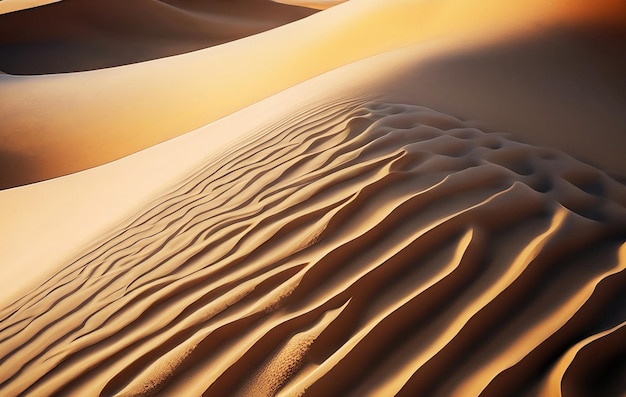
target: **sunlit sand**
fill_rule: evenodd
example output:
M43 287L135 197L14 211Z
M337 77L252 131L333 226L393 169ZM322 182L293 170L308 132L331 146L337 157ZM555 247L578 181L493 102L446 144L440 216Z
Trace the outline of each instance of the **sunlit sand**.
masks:
M0 26L11 26L0 42L0 53L7 54L0 79L0 374L0 395L204 396L444 396L513 395L550 396L619 395L624 391L626 256L626 76L626 4L621 1L433 1L410 0L290 1L241 0L222 4L201 1L21 2L0 1ZM33 22L46 15L65 21L34 34ZM53 37L66 57L54 57ZM138 25L132 13L151 16Z

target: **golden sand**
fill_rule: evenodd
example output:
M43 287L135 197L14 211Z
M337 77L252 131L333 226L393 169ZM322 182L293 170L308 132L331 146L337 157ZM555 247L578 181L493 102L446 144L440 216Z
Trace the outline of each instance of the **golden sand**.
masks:
M626 234L625 89L623 44L626 3L615 1L491 1L351 0L330 8L317 1L288 2L323 10L289 24L312 10L293 8L262 33L175 56L153 53L149 60L125 65L123 50L115 49L120 66L59 74L0 75L0 146L2 165L0 207L0 395L204 396L479 396L605 396L623 394L626 348ZM158 12L175 26L190 18L210 26L211 19L235 30L253 7L284 7L268 0L237 1L220 10L193 1L144 1L132 5L147 10L176 8L186 16ZM85 45L103 34L93 24L81 36L63 36ZM63 1L6 15L67 10ZM154 25L140 45L149 48L160 40ZM103 15L120 15L119 3L102 3ZM13 48L39 43L15 34ZM118 31L137 32L115 16ZM259 27L267 22L262 15L250 24Z

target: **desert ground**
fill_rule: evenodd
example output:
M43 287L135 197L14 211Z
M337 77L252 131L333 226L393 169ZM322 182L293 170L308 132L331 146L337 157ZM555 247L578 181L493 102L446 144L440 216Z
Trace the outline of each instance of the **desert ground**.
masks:
M626 390L626 4L623 0L292 0L1 0L0 5L0 396L625 396Z

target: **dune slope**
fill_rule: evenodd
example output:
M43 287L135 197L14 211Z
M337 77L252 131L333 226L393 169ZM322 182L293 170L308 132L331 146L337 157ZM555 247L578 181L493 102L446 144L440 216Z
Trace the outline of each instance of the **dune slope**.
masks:
M310 15L314 10L276 3L269 0L240 0L218 1L178 0L113 0L104 2L97 0L63 1L27 10L0 15L0 70L6 73L21 75L71 72L111 67L170 56L213 46L265 31Z
M367 395L496 395L532 392L555 395L573 383L586 387L603 386L608 394L620 390L609 369L624 356L623 343L604 350L601 342L623 338L625 319L623 286L626 280L626 188L603 173L556 150L530 146L478 130L451 116L415 105L339 100L305 110L253 135L214 158L138 214L130 224L113 231L97 245L1 312L0 386L5 394L122 395ZM593 355L597 371L580 373L579 351Z
M600 26L607 30L607 37L626 37L626 3L620 0L603 0L590 5L587 0L523 1L507 2L483 0L480 7L466 0L438 2L411 0L352 0L298 21L224 45L147 62L94 71L37 76L0 76L0 189L17 186L72 173L112 161L200 127L297 84L350 63L415 44L415 50L390 71L379 88L387 92L411 89L399 102L430 106L470 119L486 120L497 116L497 129L540 137L535 143L553 145L578 155L596 144L614 152L608 156L596 153L592 159L603 168L626 175L626 165L616 161L607 162L619 145L606 144L614 137L623 135L626 80L622 71L626 66L624 40L607 40L585 33ZM432 89L432 79L416 79L402 75L407 69L422 71L421 46L444 41L449 63L436 65L446 72ZM523 52L508 52L507 41L537 37ZM493 45L494 38L502 41L494 51L471 51L463 61L454 56L465 49ZM547 131L560 131L576 138L540 141ZM553 120L568 120L565 126ZM519 114L530 116L520 122Z
M36 76L0 75L0 187L52 179L0 191L0 395L125 396L171 395L176 396L621 396L626 388L626 197L624 157L626 114L625 2L618 0L529 0L498 1L352 0L303 19L250 37L190 53L101 70ZM234 27L258 1L139 0L102 7L103 19L140 8L165 22L145 37L174 28L181 42L194 42L199 21L236 14ZM68 0L25 12L91 3ZM130 37L151 23L137 27L129 23L119 37ZM149 50L155 38L144 39L137 46ZM68 23L69 40L79 38ZM250 25L265 25L263 14ZM123 57L117 46L110 53Z

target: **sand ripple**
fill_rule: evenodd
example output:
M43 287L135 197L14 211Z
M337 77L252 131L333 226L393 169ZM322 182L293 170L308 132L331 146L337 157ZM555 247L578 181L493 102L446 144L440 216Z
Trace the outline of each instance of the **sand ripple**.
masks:
M558 151L516 143L499 134L486 134L453 117L426 108L397 104L340 101L302 112L251 137L211 161L143 211L34 290L0 312L0 390L2 395L211 395L358 396L369 395L584 395L586 391L608 394L621 390L619 373L624 370L626 326L626 188L595 169Z

